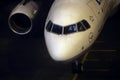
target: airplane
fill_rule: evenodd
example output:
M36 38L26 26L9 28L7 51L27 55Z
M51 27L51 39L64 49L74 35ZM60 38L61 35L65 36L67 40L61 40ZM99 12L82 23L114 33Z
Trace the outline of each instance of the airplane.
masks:
M114 12L119 5L120 4L120 0L55 0L52 5L47 17L45 24L44 31L45 40L46 44L49 54L53 60L60 62L70 61L74 59L75 61L74 65L78 73L79 69L79 65L81 68L80 68L82 71L82 64L79 64L79 63L76 59L81 56L85 55L89 48L93 45L100 33L102 29L104 24L109 16ZM8 22L10 28L13 32L17 34L22 35L28 34L31 30L33 25L32 21L35 17L37 13L39 8L37 3L33 0L22 0L20 4L16 5L18 6L14 8L9 17Z
M93 44L97 38L101 31L105 22L110 15L117 7L120 3L120 0L55 0L49 12L48 16L46 20L44 31L45 40L48 51L53 60L58 61L67 61L78 57L79 56L84 54Z
M120 3L120 0L55 0L53 3L51 8L48 14L48 16L46 20L44 31L45 40L48 51L51 57L56 61L65 61L73 59L82 55L91 47L97 38L101 31L105 22L110 15L117 7ZM32 27L32 21L37 13L39 8L38 9L38 4L33 0L27 0L29 1L24 0L19 4L15 8L11 13L8 20L9 25L11 30L15 33L20 35L24 35L29 33L31 31Z

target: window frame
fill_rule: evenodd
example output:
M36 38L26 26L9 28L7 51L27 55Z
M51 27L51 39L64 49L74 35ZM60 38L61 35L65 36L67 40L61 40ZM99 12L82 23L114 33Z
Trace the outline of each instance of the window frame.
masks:
M50 21L47 23L46 30L49 32L51 32L52 28L54 24L53 25L52 21ZM51 27L49 26L48 28L49 23L51 23ZM49 30L49 28L50 28L50 29Z

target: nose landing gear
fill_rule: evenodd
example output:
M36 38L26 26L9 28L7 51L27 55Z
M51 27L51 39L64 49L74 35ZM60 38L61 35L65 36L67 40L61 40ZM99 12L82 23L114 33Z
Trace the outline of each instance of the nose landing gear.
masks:
M72 63L72 73L78 73L78 74L82 73L84 69L83 68L83 64L79 62L77 61L79 60L74 60L76 61Z
M87 52L87 53L83 55L81 60L80 61L76 60L72 63L72 73L74 74L75 73L79 74L83 72L84 70L83 64L84 64L87 58L89 52Z

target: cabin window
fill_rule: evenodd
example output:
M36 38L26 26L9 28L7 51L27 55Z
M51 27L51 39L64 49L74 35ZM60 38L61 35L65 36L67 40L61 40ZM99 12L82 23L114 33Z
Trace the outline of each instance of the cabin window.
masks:
M49 33L50 32L53 25L54 24L50 21L49 21L46 27L46 29Z
M76 24L75 24L68 26L64 27L64 34L68 34L72 33L77 32L77 29Z
M62 34L62 27L58 25L55 25L54 23L52 30L52 32L58 34Z

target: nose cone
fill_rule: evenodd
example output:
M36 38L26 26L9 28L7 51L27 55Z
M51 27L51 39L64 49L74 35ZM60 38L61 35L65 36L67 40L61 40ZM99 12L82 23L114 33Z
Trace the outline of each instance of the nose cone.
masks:
M56 61L65 61L71 59L74 55L73 56L75 49L74 51L74 47L73 46L73 50L71 46L65 45L66 43L62 41L57 43L51 44L48 43L47 46L48 44L48 50L51 57Z
M51 57L56 61L64 61L69 60L73 58L78 55L82 51L80 47L81 47L80 42L79 44L79 39L78 41L73 38L72 39L70 35L69 37L65 36L55 35L51 33L47 33L46 31L45 35L45 39L48 50Z
M72 58L71 54L71 50L67 50L71 48L67 47L67 45L65 45L65 42L58 42L60 43L56 43L53 45L49 45L48 47L49 53L52 58L57 61L64 61L69 59Z

